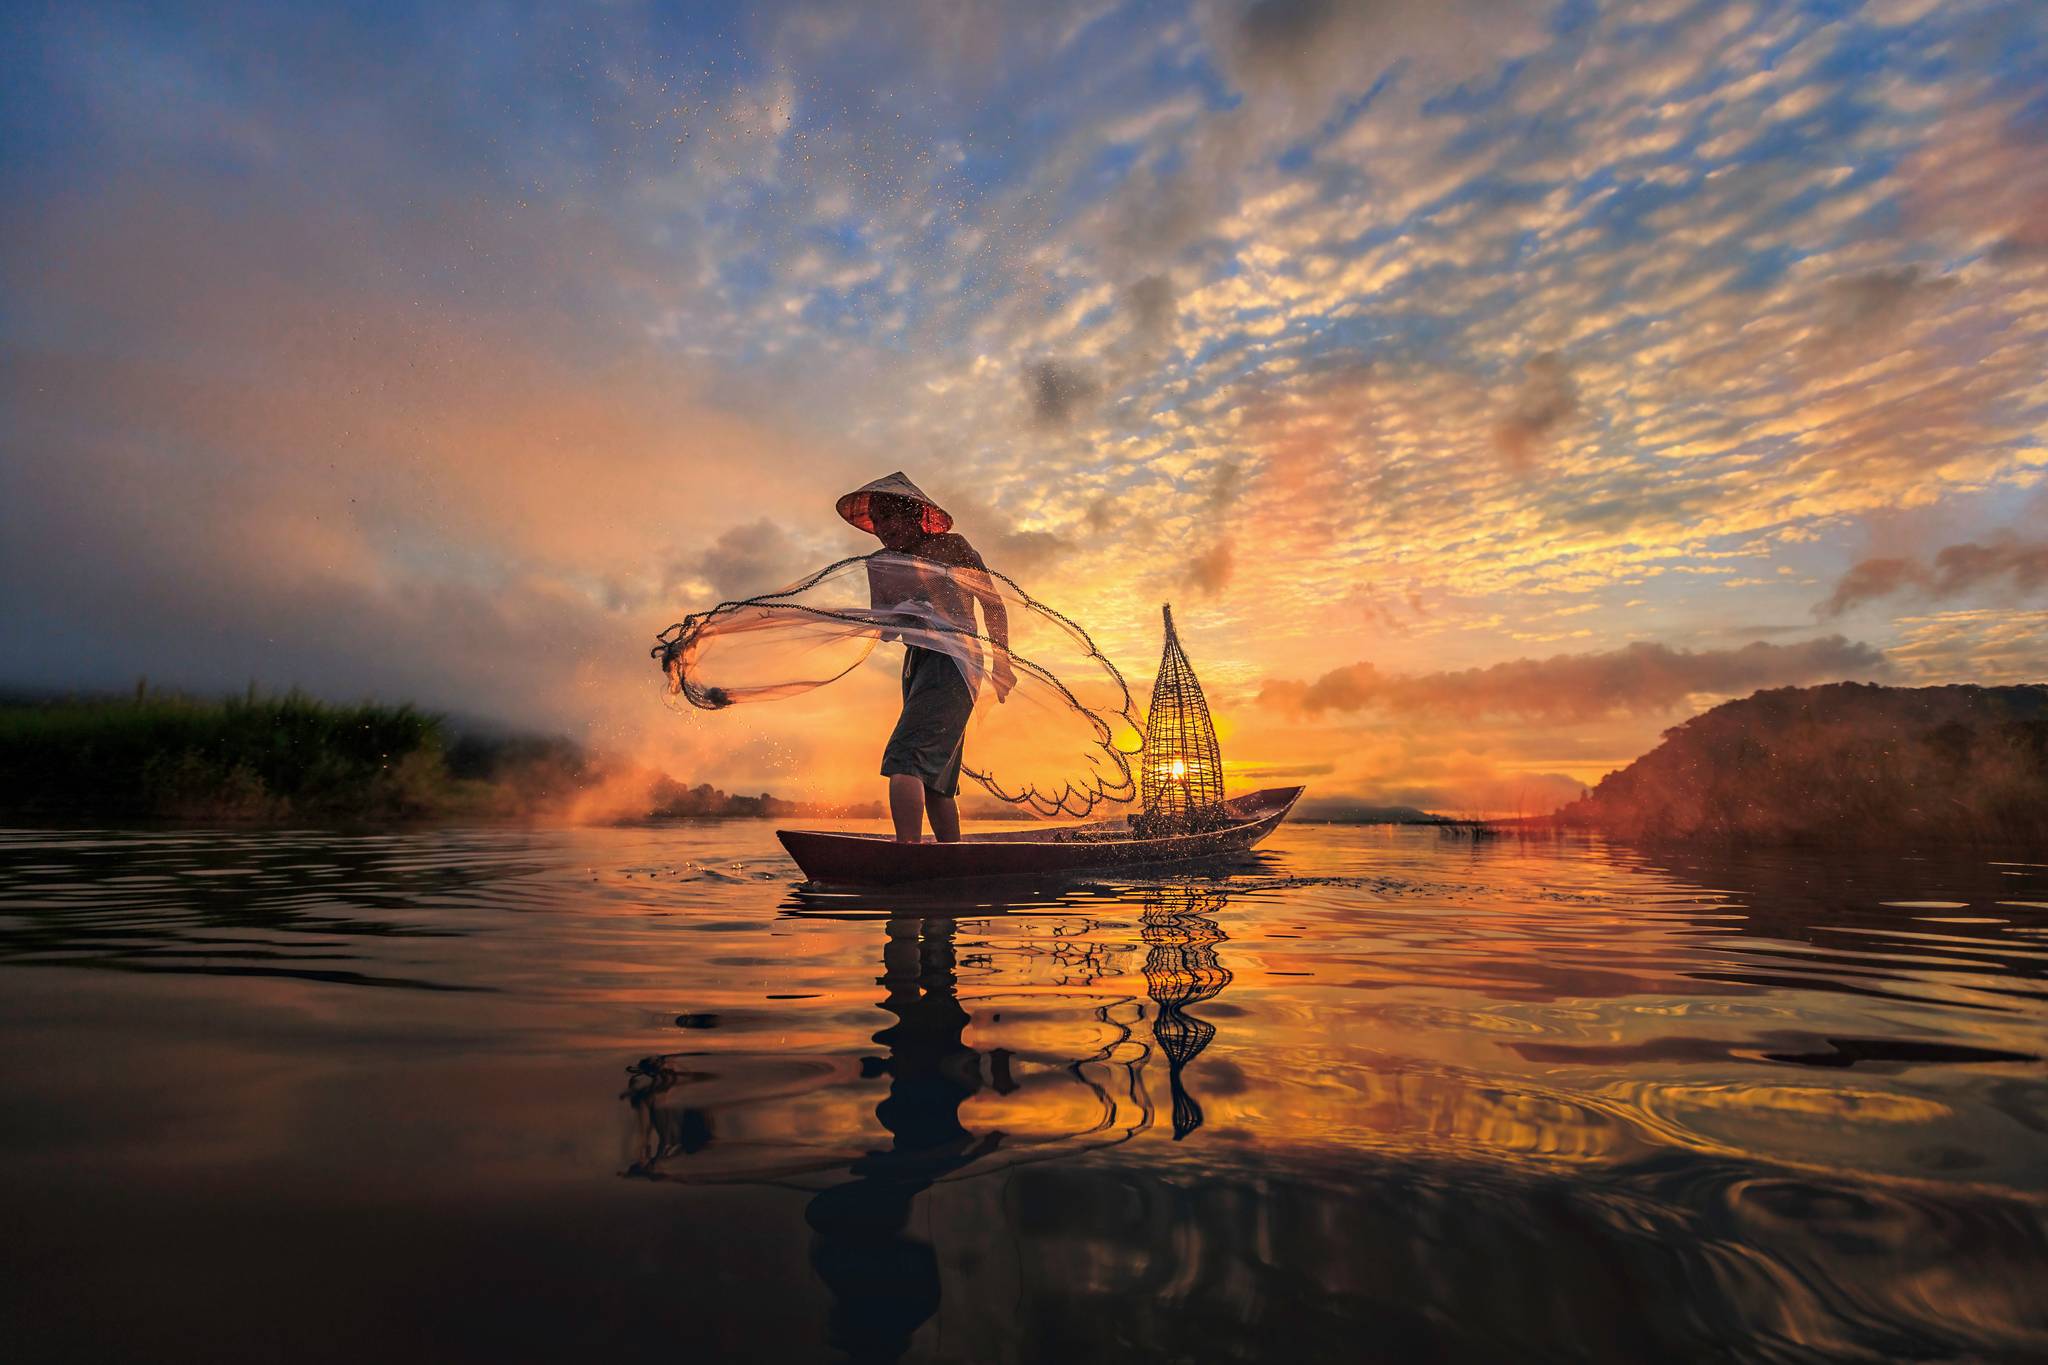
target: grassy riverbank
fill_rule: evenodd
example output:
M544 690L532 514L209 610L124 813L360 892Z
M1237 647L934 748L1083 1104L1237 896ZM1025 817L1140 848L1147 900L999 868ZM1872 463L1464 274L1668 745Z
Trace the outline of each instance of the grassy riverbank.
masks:
M495 783L455 777L448 763L449 737L444 719L408 705L334 705L296 693L211 700L145 693L129 699L81 699L0 705L0 808L15 816L271 821L298 818L394 819L460 813L493 805Z
M821 806L760 795L730 795L705 783L692 786L616 755L593 754L567 738L453 727L446 718L405 704L333 704L296 692L211 699L150 693L140 685L132 697L0 702L0 817L17 822L139 820L213 824L376 823L446 819L541 819L591 823L646 819L882 815L881 805Z

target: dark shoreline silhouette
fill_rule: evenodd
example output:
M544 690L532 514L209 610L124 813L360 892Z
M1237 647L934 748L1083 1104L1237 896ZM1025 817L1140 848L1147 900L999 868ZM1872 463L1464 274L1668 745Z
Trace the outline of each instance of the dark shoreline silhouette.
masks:
M1768 690L1713 708L1666 732L1663 743L1547 819L1522 824L1531 829L1591 829L1633 842L1708 842L1846 847L1915 844L2037 845L2048 843L2048 685L1900 687L1839 683L1822 686Z
M409 704L329 703L296 691L202 699L156 691L139 681L133 696L0 700L0 815L35 821L154 821L249 825L517 819L548 816L598 789L638 783L639 795L625 798L625 818L881 818L880 802L832 805L726 792L703 782L695 786L591 752L568 738L463 726Z

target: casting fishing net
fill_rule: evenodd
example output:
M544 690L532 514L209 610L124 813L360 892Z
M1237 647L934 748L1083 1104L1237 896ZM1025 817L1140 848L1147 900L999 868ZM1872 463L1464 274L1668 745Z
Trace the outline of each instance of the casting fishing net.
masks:
M887 642L945 653L960 670L974 699L961 770L999 798L1045 815L1085 816L1103 801L1130 801L1135 794L1131 762L1143 745L1130 694L1120 674L1077 624L1035 600L1003 574L884 550L834 563L777 592L724 603L668 627L652 653L667 674L670 703L712 710L799 695L846 677ZM877 752L894 716L875 717Z

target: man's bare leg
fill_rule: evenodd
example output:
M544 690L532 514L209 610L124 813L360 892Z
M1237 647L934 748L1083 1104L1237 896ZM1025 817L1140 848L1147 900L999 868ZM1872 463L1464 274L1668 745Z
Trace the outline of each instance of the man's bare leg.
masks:
M921 841L925 812L925 788L921 779L912 774L892 774L889 779L889 800L896 841L916 844ZM957 815L954 825L957 831Z
M938 842L954 842L960 840L960 819L955 797L941 795L927 789L925 800L932 830Z

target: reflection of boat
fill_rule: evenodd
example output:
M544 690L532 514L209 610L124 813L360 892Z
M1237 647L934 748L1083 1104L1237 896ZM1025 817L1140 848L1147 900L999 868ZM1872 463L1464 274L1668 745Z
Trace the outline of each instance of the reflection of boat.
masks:
M783 844L811 881L824 883L870 885L995 876L1025 877L1199 860L1243 852L1264 839L1282 822L1304 789L1295 787L1262 790L1222 802L1220 819L1208 828L1153 837L1139 836L1128 817L1042 829L970 834L955 842L899 843L887 834L785 830L776 831Z

